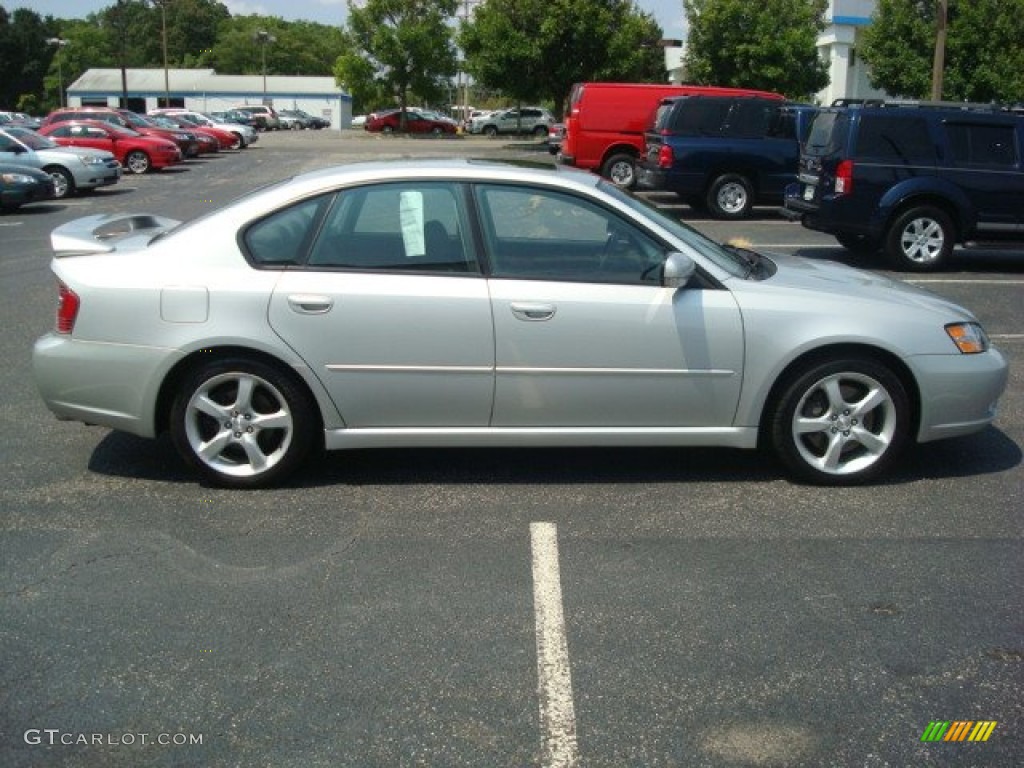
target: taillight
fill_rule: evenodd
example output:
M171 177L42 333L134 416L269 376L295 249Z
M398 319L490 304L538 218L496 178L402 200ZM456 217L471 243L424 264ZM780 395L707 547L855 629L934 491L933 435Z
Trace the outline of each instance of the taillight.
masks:
M56 319L56 332L62 334L70 334L73 330L80 304L80 297L61 281L58 285L59 291Z
M658 152L658 166L661 168L671 168L674 163L674 154L672 148L667 144L662 144Z
M854 165L852 160L844 160L839 163L836 169L834 193L838 195L850 194L853 190L853 177Z

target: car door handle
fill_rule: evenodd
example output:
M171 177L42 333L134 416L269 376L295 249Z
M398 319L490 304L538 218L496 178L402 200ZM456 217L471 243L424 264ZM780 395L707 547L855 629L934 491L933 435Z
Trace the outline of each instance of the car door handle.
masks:
M325 295L307 294L294 294L288 296L287 300L290 307L296 312L303 314L323 314L329 312L333 306L333 299Z
M526 303L514 302L510 306L512 312L518 319L526 321L545 321L550 319L556 314L556 307L550 304L534 303Z

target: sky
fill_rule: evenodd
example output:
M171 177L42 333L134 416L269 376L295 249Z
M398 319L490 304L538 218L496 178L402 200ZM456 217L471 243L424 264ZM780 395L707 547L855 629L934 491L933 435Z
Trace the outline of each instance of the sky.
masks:
M341 24L345 21L348 0L221 0L233 16L256 14L267 16L277 16L289 21L303 20L327 24ZM42 16L51 15L58 18L83 18L87 15L113 5L116 0L0 0L0 4L9 12L21 7L33 10ZM666 38L681 38L683 34L683 0L635 0L641 10L651 13L661 26Z

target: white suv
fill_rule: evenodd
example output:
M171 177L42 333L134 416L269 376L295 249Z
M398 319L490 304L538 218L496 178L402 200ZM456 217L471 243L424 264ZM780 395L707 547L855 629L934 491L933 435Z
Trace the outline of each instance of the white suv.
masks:
M473 118L470 123L470 132L474 134L483 134L489 136L504 134L529 133L539 137L547 137L551 125L555 123L554 117L547 110L537 107L525 107L520 109L516 108L501 110L482 116Z

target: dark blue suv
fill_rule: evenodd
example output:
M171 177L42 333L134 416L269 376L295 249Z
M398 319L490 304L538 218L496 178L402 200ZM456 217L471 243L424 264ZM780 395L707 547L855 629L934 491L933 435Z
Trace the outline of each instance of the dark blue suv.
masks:
M798 182L786 191L784 213L809 228L834 235L842 245L856 252L884 251L896 268L915 271L935 270L948 262L955 244L979 241L1024 241L1024 117L990 105L893 102L824 108L815 118L801 155Z
M736 219L748 216L755 203L781 203L786 186L796 180L801 140L806 134L818 107L753 96L682 96L663 99L655 115L653 127L645 133L645 150L637 169L637 188L644 190L664 190L674 192L696 208L705 209L715 218Z

